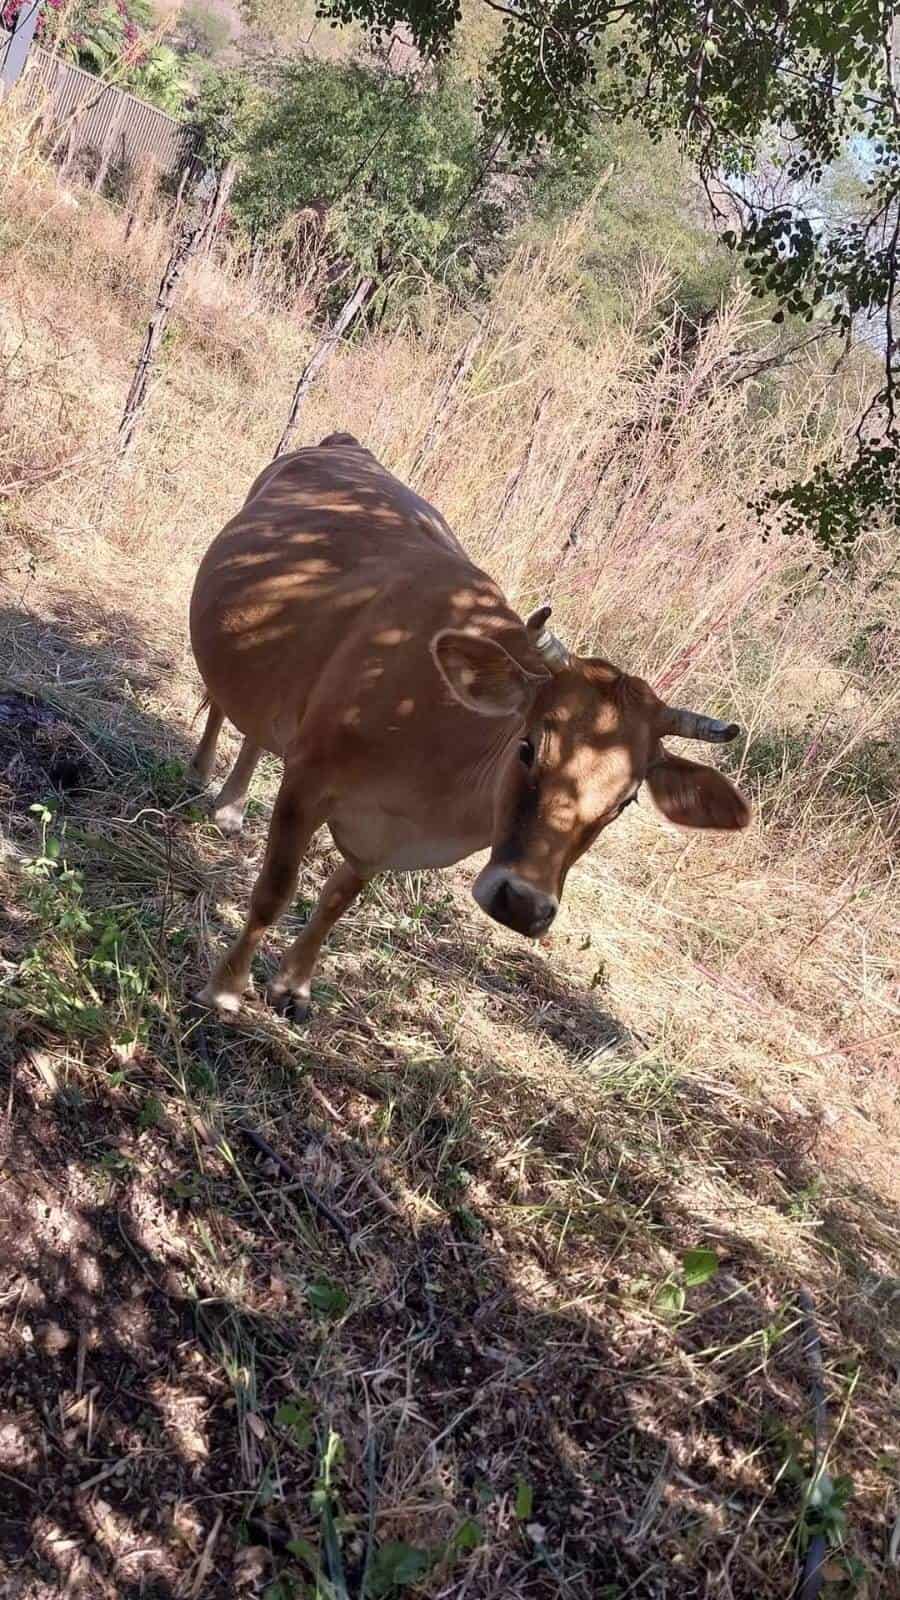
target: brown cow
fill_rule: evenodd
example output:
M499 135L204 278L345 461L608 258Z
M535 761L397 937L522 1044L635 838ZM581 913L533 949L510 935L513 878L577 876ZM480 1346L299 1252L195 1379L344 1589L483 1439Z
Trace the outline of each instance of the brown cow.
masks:
M300 861L315 830L326 822L344 860L328 881L305 929L287 951L270 993L297 1016L306 1013L315 962L326 934L374 874L383 870L446 866L490 845L490 860L474 881L473 896L487 915L528 937L546 934L556 914L568 869L646 784L657 806L669 820L695 828L740 829L750 820L747 802L718 771L668 753L660 741L665 733L715 742L734 738L738 728L664 705L645 682L600 659L571 656L546 629L547 606L523 623L495 583L471 562L440 514L390 474L349 434L337 434L268 465L201 563L191 602L191 636L211 708L194 767L208 780L224 715L247 737L214 813L224 826L239 826L250 776L263 748L283 757L284 771L246 926L202 992L202 1000L229 1012L238 1009L258 943L293 898Z

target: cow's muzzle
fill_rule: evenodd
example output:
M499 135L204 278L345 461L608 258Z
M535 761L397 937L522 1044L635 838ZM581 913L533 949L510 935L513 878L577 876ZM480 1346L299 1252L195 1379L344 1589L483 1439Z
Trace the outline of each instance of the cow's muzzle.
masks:
M475 881L472 892L477 903L486 914L503 925L526 937L539 938L547 933L555 918L559 903L555 896L545 893L507 869L488 865Z

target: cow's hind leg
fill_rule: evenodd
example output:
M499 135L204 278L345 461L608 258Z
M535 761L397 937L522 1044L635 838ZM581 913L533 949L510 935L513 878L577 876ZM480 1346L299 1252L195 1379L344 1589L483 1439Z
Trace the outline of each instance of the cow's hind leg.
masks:
M201 1002L226 1012L237 1012L249 979L252 959L267 929L281 916L294 895L300 862L314 831L324 820L324 808L310 797L309 776L298 763L293 763L285 772L273 812L263 865L251 896L249 913L244 929L217 967L209 982L198 996Z
M287 950L277 973L269 988L269 995L273 1004L296 1021L304 1020L309 1011L311 979L323 942L336 923L361 892L368 880L344 861L331 875L324 886L316 906L304 930Z
M247 796L251 779L261 754L261 747L253 743L249 738L245 738L237 759L214 805L212 812L213 820L224 833L231 835L239 833L242 829Z
M224 713L213 701L209 699L207 722L199 744L190 764L192 771L204 786L208 783L212 775L218 738L224 721Z

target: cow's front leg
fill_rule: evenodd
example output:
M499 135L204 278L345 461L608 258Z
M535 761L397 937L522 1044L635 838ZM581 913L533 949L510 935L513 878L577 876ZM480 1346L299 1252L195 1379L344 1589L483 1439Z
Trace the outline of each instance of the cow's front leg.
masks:
M312 975L323 943L329 932L361 892L368 880L344 861L327 880L314 910L303 931L287 950L277 974L268 990L272 1003L295 1021L302 1021L308 1016Z
M294 895L300 862L314 831L324 820L325 809L317 797L311 800L307 773L298 761L286 769L272 815L264 861L252 893L248 918L243 931L227 953L198 997L201 1002L231 1014L239 1010L241 998L248 984L252 959L266 931L280 917Z

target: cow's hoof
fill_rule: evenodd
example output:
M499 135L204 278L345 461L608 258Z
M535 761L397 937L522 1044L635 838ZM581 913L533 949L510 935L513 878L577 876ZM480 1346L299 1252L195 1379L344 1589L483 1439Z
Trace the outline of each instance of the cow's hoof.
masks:
M289 1021L298 1024L308 1021L311 1011L310 997L308 993L296 992L275 982L269 986L267 998L272 1009Z
M238 1014L241 1008L241 997L237 994L209 983L197 993L196 998L197 1004L226 1016L234 1016Z
M189 787L200 792L207 792L213 785L214 775L212 771L206 772L198 768L191 761L186 770L186 777Z
M239 836L243 828L244 815L241 807L232 804L216 808L212 813L212 819L222 833L229 837Z

